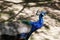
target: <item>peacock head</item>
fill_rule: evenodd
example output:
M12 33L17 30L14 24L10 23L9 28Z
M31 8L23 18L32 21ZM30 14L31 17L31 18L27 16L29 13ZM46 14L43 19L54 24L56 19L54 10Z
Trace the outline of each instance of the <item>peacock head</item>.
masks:
M41 16L42 18L46 13L47 12L43 10L41 11L38 10L36 14L37 15Z
M44 16L46 13L45 11L41 11L40 16Z

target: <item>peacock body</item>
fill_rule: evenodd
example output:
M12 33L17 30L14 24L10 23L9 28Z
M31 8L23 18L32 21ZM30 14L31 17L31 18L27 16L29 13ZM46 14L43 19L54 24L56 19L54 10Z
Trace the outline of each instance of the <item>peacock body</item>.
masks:
M43 21L43 17L47 13L42 11L39 16L39 20L35 22L32 22L32 21L22 20L22 23L23 23L27 25L31 26L29 27L30 30L28 32L22 33L25 34L26 37L25 38L24 40L28 40L29 37L30 37L31 34L35 31L43 26L44 21ZM20 31L23 31L21 30L22 28L21 28ZM25 33L27 33L26 35ZM22 35L24 37L24 35ZM28 28L27 29L28 30ZM22 25L22 24L21 24ZM22 27L23 27L23 26ZM26 30L25 30L26 31Z

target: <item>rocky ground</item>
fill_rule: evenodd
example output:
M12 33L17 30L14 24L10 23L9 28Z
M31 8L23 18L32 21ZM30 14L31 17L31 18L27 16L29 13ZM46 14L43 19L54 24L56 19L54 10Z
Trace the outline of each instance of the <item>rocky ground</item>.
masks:
M46 10L48 13L44 16L44 26L41 29L39 29L32 34L31 37L29 38L29 40L60 40L60 4L59 3L56 3L51 5L50 4L47 4L47 2L45 2L43 3L42 1L41 3L40 2L30 2L28 3L28 0L2 0L0 1L0 22L4 21L4 20L8 20L10 17L12 18L12 17L15 17L14 20L12 19L13 21L16 21L17 20L17 18L21 17L20 18L23 17L23 18L27 18L28 20L35 21L38 20L38 16L36 16L36 12L37 12L37 10L40 10L40 11ZM60 2L59 0L54 0L52 2ZM45 5L44 3L46 3ZM16 14L18 14L16 15ZM13 16L11 17L11 16ZM27 2L26 1L27 1ZM39 3L40 3L40 4ZM43 4L44 4L44 5ZM46 4L47 4L47 5Z

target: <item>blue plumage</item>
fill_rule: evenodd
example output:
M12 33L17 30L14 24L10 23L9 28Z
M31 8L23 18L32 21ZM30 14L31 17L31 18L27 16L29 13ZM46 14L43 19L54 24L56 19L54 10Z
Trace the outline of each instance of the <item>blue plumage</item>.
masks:
M28 39L32 33L43 26L44 21L43 20L43 16L47 13L45 12L41 12L39 16L39 20L35 22L29 21L31 22L29 22L32 27L31 30L27 36L26 40L28 40Z
M47 13L42 11L39 16L39 20L35 22L30 21L27 23L27 21L23 22L24 23L30 24L28 25L32 26L31 30L27 35L25 40L29 40L28 39L32 33L43 26L44 21L43 20L43 16Z

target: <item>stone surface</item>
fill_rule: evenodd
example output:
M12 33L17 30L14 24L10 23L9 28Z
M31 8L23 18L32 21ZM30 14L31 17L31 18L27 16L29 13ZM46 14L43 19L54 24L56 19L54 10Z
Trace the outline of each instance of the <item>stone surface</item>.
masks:
M7 1L18 3L24 1L22 0L4 0Z

